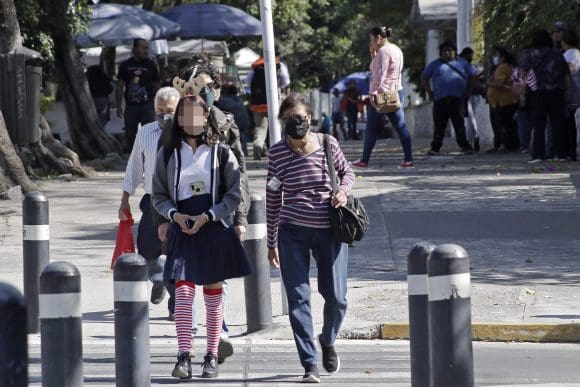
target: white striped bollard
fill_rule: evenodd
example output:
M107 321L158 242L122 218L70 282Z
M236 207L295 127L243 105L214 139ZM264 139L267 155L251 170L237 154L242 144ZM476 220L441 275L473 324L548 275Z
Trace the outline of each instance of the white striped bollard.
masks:
M75 266L67 262L58 261L50 264L45 267L40 277L40 296L39 300L40 312L42 383L43 387L79 387L83 385L82 325L81 292L81 275Z
M411 364L411 383L412 387L429 387L430 383L429 350L428 289L427 266L427 262L429 255L436 246L429 242L419 242L410 250L407 261L408 298L409 308L409 324Z
M146 260L138 254L123 254L116 262L114 266L114 306L115 328L115 370L117 387L150 387L150 355L148 269Z
M429 320L429 328L431 371L431 387L447 387L451 386L474 387L472 336L470 294L470 262L468 254L461 246L454 244L444 244L437 247L431 252L428 262Z
M0 386L20 387L24 387L28 386L28 364L26 312L26 302L22 294L15 288L11 285L0 282Z
M260 195L253 193L251 196L251 203L248 215L248 226L244 241L244 247L251 265L252 273L244 278L244 285L246 305L247 331L252 332L259 331L272 325L272 312L270 278L270 267L267 256L268 252L266 238L266 220L265 203Z
M27 325L28 333L37 333L39 329L39 321L38 317L39 309L39 278L42 271L49 261L49 212L48 201L45 195L39 192L32 192L25 195L23 202L23 266L24 294L27 304Z

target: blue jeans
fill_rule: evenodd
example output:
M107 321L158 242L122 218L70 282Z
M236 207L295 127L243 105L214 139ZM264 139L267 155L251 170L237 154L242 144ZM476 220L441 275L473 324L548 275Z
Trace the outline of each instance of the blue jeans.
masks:
M289 309L289 317L300 360L303 367L317 363L317 352L315 344L311 311L311 291L309 278L310 258L311 251L317 264L318 272L318 290L325 300L323 312L323 325L321 337L322 343L327 346L334 344L346 312L348 249L346 245L333 239L331 228L323 229L299 226L287 223L280 226L278 244L282 277L287 294Z
M531 125L529 111L524 107L518 107L516 114L518 129L520 148L523 150L528 150L530 146L531 132Z
M381 118L383 114L386 114L396 131L400 140L403 149L405 162L413 162L411 136L406 126L403 107L404 97L403 93L399 90L399 95L401 103L401 108L392 113L378 113L373 107L369 105L367 113L367 120L363 152L361 160L363 162L368 163L373 149L376 143L378 133L382 125Z

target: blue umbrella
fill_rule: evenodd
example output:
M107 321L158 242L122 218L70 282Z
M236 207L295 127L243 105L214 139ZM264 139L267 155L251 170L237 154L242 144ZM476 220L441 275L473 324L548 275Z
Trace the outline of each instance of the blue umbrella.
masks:
M109 3L111 4L97 4L93 6L89 24L88 32L77 37L76 42L80 47L114 46L131 43L134 39L139 38L147 40L153 40L176 36L181 29L180 25L152 12L133 6Z
M262 35L262 30L260 21L254 17L237 8L220 4L204 3L196 3L192 4L184 4L165 11L161 15L181 25L181 31L179 35L182 39L193 38L225 38L233 36L238 37L253 37Z
M347 88L350 81L353 80L356 82L356 86L363 95L367 95L369 92L370 72L355 72L345 77L333 82L326 86L320 89L324 92L331 92L335 87L342 94Z

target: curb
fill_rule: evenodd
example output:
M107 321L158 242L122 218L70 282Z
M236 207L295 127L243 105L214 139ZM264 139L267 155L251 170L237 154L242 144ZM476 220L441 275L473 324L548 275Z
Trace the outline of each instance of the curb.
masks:
M573 343L580 342L580 323L560 324L513 324L491 323L472 323L473 336L473 340L478 341L511 342L534 342L538 343L542 342L555 343ZM405 323L394 323L390 324L381 324L379 329L380 331L380 339L409 339L409 326Z

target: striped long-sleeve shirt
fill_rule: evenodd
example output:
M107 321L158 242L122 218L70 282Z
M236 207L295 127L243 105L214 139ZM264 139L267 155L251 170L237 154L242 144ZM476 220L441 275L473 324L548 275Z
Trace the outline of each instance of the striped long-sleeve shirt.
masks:
M269 163L267 179L266 202L268 241L268 247L272 248L277 246L278 230L279 225L286 223L315 228L330 228L329 211L332 189L323 144L322 136L318 136L320 148L309 155L301 155L293 151L283 139L269 149L268 154ZM334 137L330 137L330 144L333 156L335 169L340 181L339 188L348 195L354 183L355 176L338 143ZM275 178L280 182L279 188L275 189L276 184L269 183Z
M142 126L139 130L136 137L126 169L125 176L122 185L122 190L133 196L139 184L143 182L143 187L146 194L151 194L152 190L152 181L158 148L158 144L162 131L157 121Z

